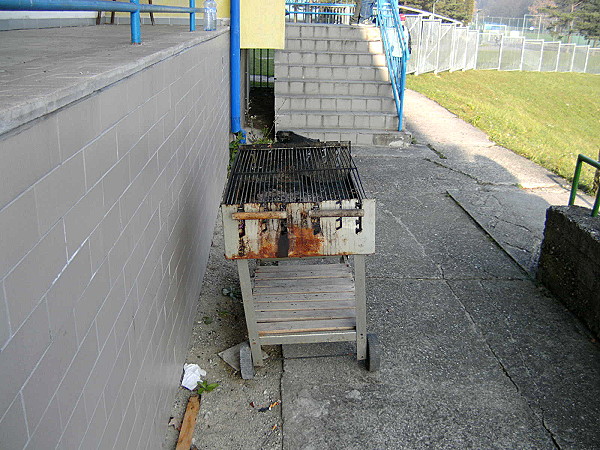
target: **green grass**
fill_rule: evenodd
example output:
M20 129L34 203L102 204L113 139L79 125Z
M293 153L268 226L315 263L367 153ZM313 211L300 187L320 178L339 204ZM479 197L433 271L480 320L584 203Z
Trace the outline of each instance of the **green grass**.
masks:
M495 71L467 71L461 72L407 76L407 87L425 95L485 132L495 142L539 164L564 178L571 180L579 152L598 160L600 145L600 75L574 73L507 72ZM581 186L589 191L592 187L594 172L587 166L582 173Z

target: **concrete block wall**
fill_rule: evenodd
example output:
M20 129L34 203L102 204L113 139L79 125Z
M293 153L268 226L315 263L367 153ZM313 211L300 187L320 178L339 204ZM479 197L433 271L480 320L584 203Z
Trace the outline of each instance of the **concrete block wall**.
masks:
M92 449L144 449L160 447L175 391L179 383L226 173L229 135L229 35L223 32L63 108L0 136L0 449Z
M591 217L590 209L574 206L552 206L547 210L544 234L539 262L537 277L554 295L598 336L600 336L600 217Z

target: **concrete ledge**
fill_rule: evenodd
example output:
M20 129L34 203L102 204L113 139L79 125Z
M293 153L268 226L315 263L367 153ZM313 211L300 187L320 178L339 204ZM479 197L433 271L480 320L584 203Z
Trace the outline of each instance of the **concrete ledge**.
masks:
M142 29L142 45L130 45L130 29L126 26L104 26L8 31L2 33L3 54L0 60L0 95L3 107L0 111L0 134L5 133L23 124L57 110L138 72L158 62L176 55L189 48L228 32L230 28L222 28L212 32L198 31L192 34L183 27L159 25ZM37 51L42 42L53 42L52 48L45 47L43 52Z
M553 206L547 209L546 222L538 272L538 279L562 302L587 325L596 335L600 335L600 218L591 218L589 209L575 206L570 207L560 206Z

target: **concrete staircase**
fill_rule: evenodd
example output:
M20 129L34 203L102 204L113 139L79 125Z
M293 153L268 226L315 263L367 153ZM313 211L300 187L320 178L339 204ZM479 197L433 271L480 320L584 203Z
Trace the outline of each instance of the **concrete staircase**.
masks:
M301 135L326 141L348 140L357 145L384 145L405 140L407 136L403 133L398 132L398 119L379 29L372 26L357 26L314 24L286 24L286 49L275 51L275 130L291 130Z

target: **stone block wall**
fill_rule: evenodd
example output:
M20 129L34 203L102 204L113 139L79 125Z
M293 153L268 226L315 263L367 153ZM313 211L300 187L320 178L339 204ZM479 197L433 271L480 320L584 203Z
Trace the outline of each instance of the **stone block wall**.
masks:
M226 173L229 135L229 34L221 33L45 116L0 136L0 447L4 449L96 448L139 449L157 448L162 441L172 401L180 379Z
M583 321L596 335L600 335L600 217L592 218L589 209L579 207L553 206L548 209L538 271L538 278L560 301Z

